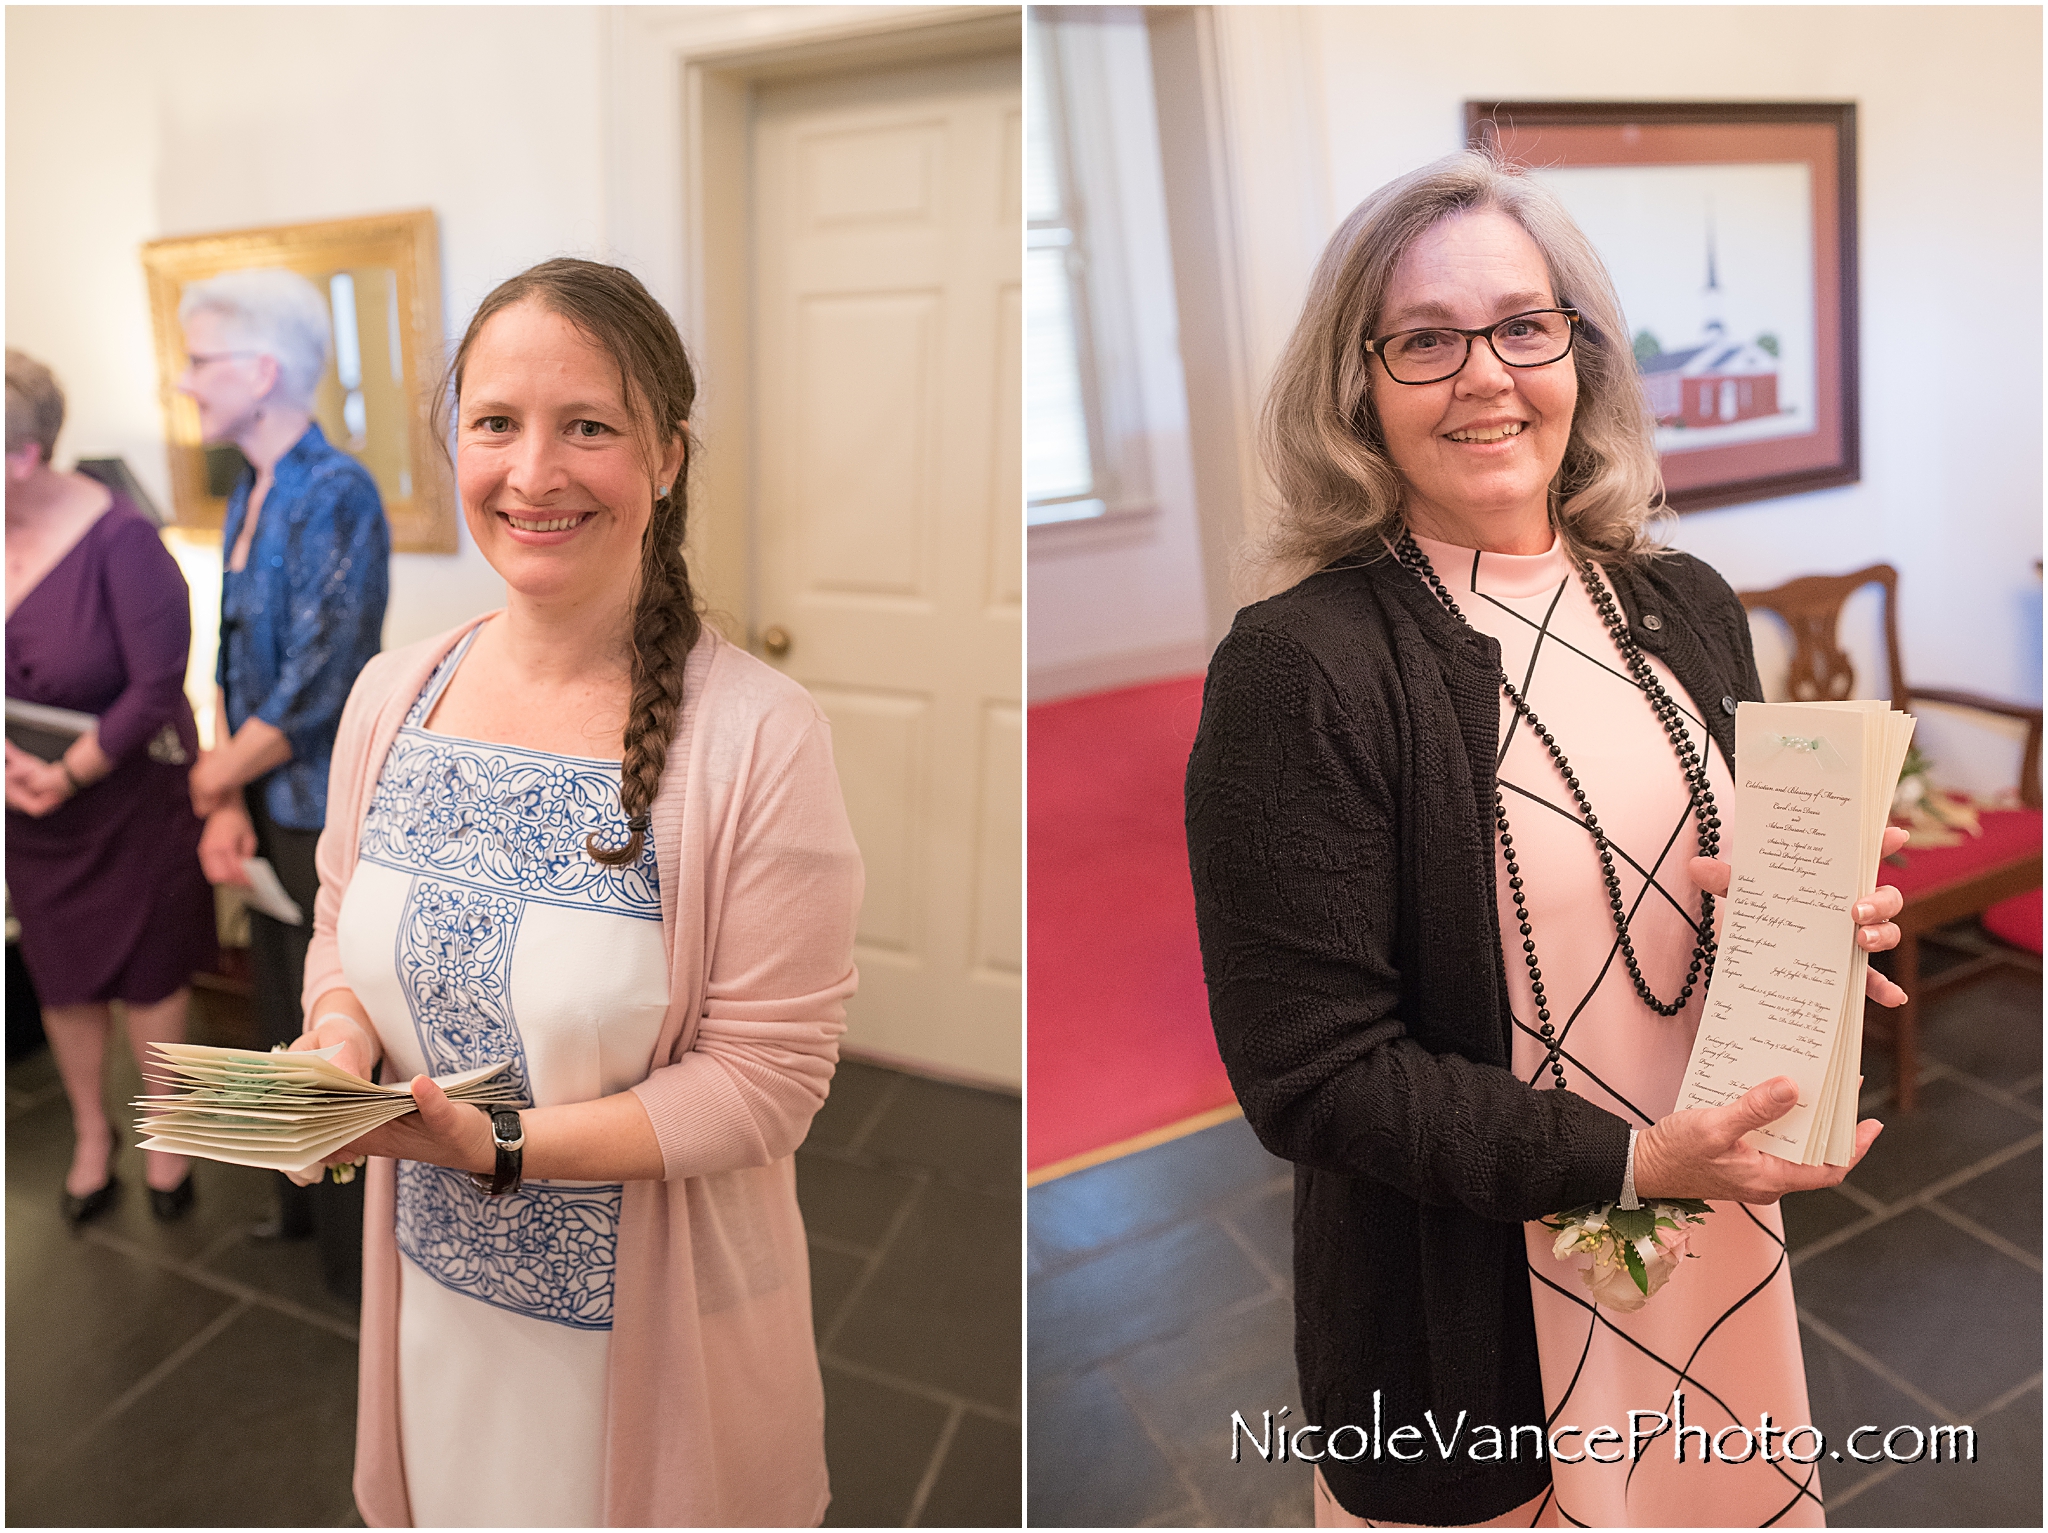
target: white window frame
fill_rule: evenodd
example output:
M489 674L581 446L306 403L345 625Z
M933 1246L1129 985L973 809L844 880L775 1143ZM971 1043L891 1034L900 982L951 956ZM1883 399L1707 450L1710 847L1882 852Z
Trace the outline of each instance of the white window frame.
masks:
M1079 375L1092 471L1092 493L1027 504L1026 517L1032 542L1063 541L1092 527L1123 526L1156 515L1136 334L1129 321L1128 264L1119 208L1116 140L1110 118L1111 77L1104 54L1103 32L1083 7L1029 10L1026 47L1036 49L1052 105L1052 130L1061 200L1060 219L1034 221L1026 231L1028 249L1065 243ZM1076 157L1069 149L1074 144L1091 145L1092 152Z

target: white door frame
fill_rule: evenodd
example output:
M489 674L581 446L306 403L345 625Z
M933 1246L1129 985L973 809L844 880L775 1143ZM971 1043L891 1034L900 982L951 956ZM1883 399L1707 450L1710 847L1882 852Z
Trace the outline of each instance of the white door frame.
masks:
M751 643L755 624L752 588L751 298L749 116L752 85L868 64L882 68L993 50L1021 40L1021 9L1012 5L613 6L606 12L606 243L679 321L702 379L696 426L710 446L694 473L690 540L693 580L714 618L735 642Z

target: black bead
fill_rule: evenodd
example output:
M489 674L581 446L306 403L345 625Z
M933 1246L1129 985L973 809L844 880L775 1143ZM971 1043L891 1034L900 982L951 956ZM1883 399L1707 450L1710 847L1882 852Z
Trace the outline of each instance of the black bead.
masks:
M1664 729L1693 800L1702 854L1712 856L1717 851L1719 821L1708 775L1695 750L1682 712L1648 663L1616 607L1613 595L1590 562L1581 562L1578 574L1621 658ZM1702 962L1709 978L1713 967L1711 896L1701 895L1700 944L1678 1000L1668 1005L1657 1000L1641 974L1609 845L1563 749L1502 669L1495 678L1513 707L1542 743L1583 814L1584 823L1599 853L1621 951L1639 997L1656 1015L1676 1016L1689 997ZM1497 783L1495 793L1497 826L1525 947L1525 956L1544 1037L1550 1041L1552 1032L1517 862L1504 806L1504 792ZM1404 531L1396 545L1397 558L1424 580L1434 596L1455 620L1470 626L1411 534ZM1548 1043L1549 1062L1560 1089L1565 1081L1557 1041ZM1723 698L1724 711L1734 712L1730 699Z

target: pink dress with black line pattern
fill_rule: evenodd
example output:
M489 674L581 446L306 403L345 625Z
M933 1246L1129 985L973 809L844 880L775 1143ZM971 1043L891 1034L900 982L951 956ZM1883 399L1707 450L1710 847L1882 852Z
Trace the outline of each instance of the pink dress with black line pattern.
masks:
M1611 1426L1625 1446L1632 1412L1673 1414L1674 1393L1683 1393L1684 1424L1714 1435L1739 1424L1754 1433L1764 1412L1776 1431L1810 1422L1799 1331L1779 1209L1722 1202L1690 1238L1695 1254L1634 1314L1596 1306L1572 1263L1552 1257L1553 1231L1528 1224L1527 1248L1546 1406L1552 1430ZM1683 985L1700 901L1685 869L1698 844L1685 782L1673 751L1563 549L1528 557L1487 554L1417 538L1466 620L1501 643L1503 666L1566 756L1612 845L1637 955L1653 993L1668 1003ZM1568 1088L1644 1129L1673 1109L1703 1003L1699 989L1679 1016L1661 1018L1640 1001L1622 961L1596 850L1550 754L1502 696L1500 777L1553 1022L1561 1028ZM1687 1432L1683 1464L1668 1433L1644 1445L1632 1464L1621 1447L1598 1447L1621 1463L1552 1460L1553 1486L1536 1526L1823 1526L1818 1466L1785 1459L1785 1437L1772 1437L1774 1461L1700 1464L1700 1433ZM1525 1081L1550 1084L1503 856L1495 840L1499 909L1516 1030L1513 1066ZM1680 710L1720 802L1729 802L1729 774L1688 693L1658 659L1652 668ZM1820 1451L1816 1437L1803 1433L1790 1443L1802 1458ZM1743 1433L1721 1437L1728 1459L1742 1456Z

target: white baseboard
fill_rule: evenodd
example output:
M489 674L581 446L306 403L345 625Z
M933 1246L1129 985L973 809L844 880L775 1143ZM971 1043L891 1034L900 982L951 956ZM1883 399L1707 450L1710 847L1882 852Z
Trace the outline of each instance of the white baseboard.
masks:
M1129 686L1204 671L1210 658L1207 643L1198 640L1137 650L1121 651L1073 662L1033 667L1029 674L1029 702L1033 705L1068 697Z

